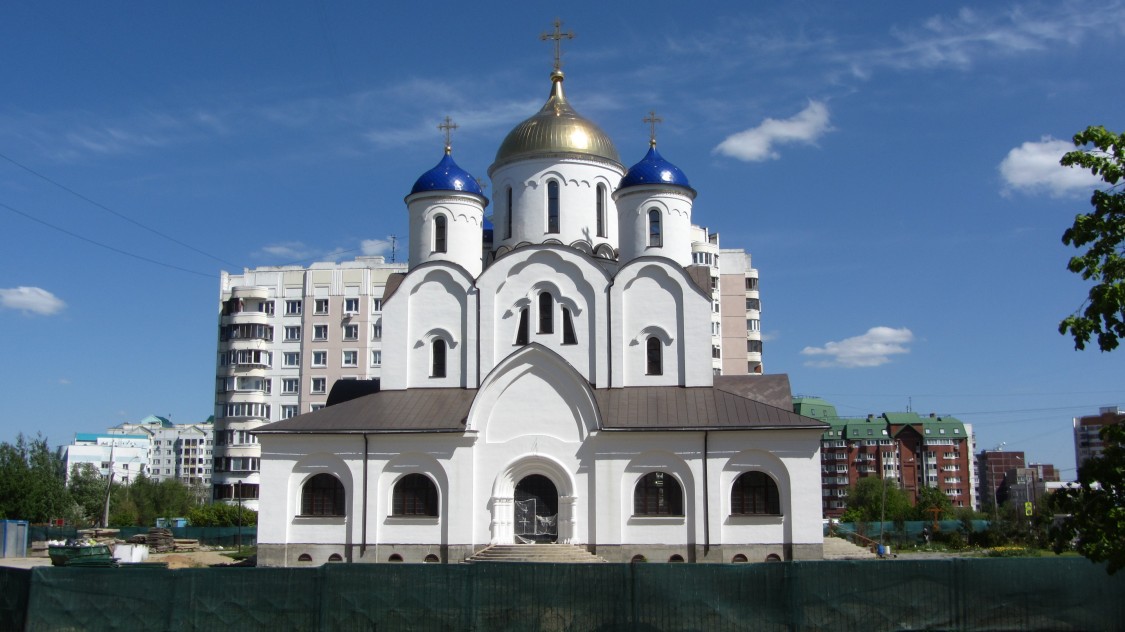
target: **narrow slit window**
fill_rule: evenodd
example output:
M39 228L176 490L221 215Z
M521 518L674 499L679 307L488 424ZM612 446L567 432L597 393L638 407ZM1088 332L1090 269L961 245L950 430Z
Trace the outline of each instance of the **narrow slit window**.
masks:
M527 307L520 310L515 345L527 345L529 342L529 332L528 311Z
M543 334L548 334L553 333L553 317L554 303L552 295L548 292L541 292L538 298L538 314L539 322L538 333Z
M505 239L509 239L512 237L513 217L513 189L509 186L506 190L506 222Z
M562 308L563 326L563 345L570 345L577 344L577 341L572 317L568 308Z
M661 215L659 211L655 209L651 209L648 213L649 235L649 247L662 247L662 236Z
M434 252L439 253L443 253L447 252L447 218L443 215L439 215L434 220Z
M447 346L445 341L441 339L435 339L432 344L432 366L431 377L441 378L446 376L446 362Z
M548 182L547 191L547 233L560 233L560 214L559 185L557 181L552 180Z
M646 375L662 375L662 350L661 341L655 337L649 337L646 342Z
M604 184L598 184L596 191L596 222L597 236L602 238L606 237L606 217L605 213L606 209L605 200L606 202L606 190Z

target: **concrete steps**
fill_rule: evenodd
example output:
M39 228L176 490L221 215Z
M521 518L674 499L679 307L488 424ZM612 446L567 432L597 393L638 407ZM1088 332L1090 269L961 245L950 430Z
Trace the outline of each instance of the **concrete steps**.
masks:
M842 538L830 536L824 537L823 551L825 560L844 560L877 559L877 555L866 548L854 544Z
M607 561L590 553L583 548L567 544L516 544L512 545L493 545L489 546L466 559L467 563L491 562L514 563L603 563Z

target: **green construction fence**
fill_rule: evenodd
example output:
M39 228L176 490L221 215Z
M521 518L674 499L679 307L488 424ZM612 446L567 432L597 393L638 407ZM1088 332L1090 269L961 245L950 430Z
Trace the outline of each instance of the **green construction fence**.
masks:
M743 564L455 564L451 565L331 564L316 568L84 569L42 567L30 570L0 570L0 628L7 630L163 630L167 631L336 630L624 631L825 630L1111 630L1125 627L1125 573L1107 576L1104 567L1080 558L970 558Z

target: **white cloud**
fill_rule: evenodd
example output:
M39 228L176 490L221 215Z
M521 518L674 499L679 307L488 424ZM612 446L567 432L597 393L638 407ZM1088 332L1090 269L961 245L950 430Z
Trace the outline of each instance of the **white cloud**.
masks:
M19 310L26 314L51 315L58 313L66 306L65 302L55 296L49 291L36 287L19 287L7 289L0 289L0 308Z
M890 355L910 353L907 345L914 340L913 332L906 328L895 328L879 326L870 329L863 335L848 338L838 342L828 342L822 347L806 347L800 352L804 355L815 356L826 356L826 359L809 362L808 366L853 368L879 366L891 361Z
M267 245L262 247L259 254L291 262L302 261L311 257L312 253L303 242L295 241Z
M1084 169L1060 166L1059 162L1064 154L1075 149L1074 143L1045 136L1039 142L1027 142L1010 150L998 167L1005 186L1005 191L1017 190L1031 193L1046 192L1055 197L1087 192L1093 187L1101 183L1100 179Z
M830 129L828 108L822 102L810 100L806 108L791 118L781 120L766 118L759 126L731 135L716 147L713 152L749 162L756 162L776 159L780 157L775 149L777 145L796 143L813 144Z
M386 255L390 250L390 246L391 242L388 240L368 239L361 242L361 251L363 255L369 256Z
M942 68L970 68L976 59L1034 53L1040 54L1060 46L1077 46L1090 36L1121 34L1122 28L1110 26L1125 21L1125 10L1119 2L1097 3L1070 2L1045 4L995 12L962 8L954 15L939 15L928 18L919 25L893 29L891 35L897 42L891 45L838 56L857 78L867 79L874 68L889 68L899 70Z

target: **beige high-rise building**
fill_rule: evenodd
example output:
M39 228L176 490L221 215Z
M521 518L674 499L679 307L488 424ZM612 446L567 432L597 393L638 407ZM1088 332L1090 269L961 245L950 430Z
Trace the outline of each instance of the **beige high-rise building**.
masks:
M251 431L266 423L286 419L324 407L333 384L339 380L364 380L380 377L382 358L382 298L389 276L406 271L406 263L387 263L383 256L357 257L354 261L315 263L310 266L276 266L247 269L241 274L221 274L214 436L213 499L238 501L255 510L258 502L260 448Z

